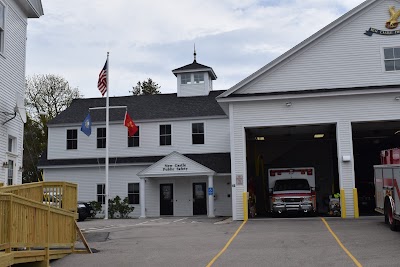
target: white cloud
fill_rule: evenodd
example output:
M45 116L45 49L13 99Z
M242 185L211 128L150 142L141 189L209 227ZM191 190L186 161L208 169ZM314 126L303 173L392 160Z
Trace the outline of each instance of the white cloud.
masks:
M99 97L96 87L98 74L104 63L107 51L110 51L110 86L113 91L112 95L126 95L136 82L150 77L161 85L161 92L176 92L176 80L171 70L191 62L193 45L195 41L200 63L213 67L219 78L215 84L214 89L227 89L318 30L351 8L362 2L361 0L258 0L231 0L143 1L115 0L111 2L106 0L86 1L71 0L67 2L59 0L42 0L45 16L29 20L28 35L27 74L42 73L56 73L65 77L73 86L77 86L86 97Z

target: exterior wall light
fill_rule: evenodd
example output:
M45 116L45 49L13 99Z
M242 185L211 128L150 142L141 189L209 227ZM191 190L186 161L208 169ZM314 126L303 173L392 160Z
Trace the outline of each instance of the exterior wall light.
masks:
M400 100L400 96L398 96L394 98L396 99L394 100L399 101Z
M4 168L8 168L9 167L8 162L3 162L2 167Z
M287 107L291 107L292 105L292 103L291 102L287 102L286 105Z

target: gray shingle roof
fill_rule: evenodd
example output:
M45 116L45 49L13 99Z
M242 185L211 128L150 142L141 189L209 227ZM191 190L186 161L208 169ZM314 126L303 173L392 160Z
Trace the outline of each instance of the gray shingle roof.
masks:
M128 112L134 121L149 120L183 118L217 116L226 115L217 102L215 98L224 91L211 91L208 96L178 97L176 93L172 94L144 95L137 96L109 97L110 106L127 106ZM105 107L106 98L89 98L87 99L75 99L69 107L48 123L49 126L53 125L69 123L81 123L85 118L88 113L90 107ZM110 109L110 121L123 121L125 112L125 109ZM101 110L90 110L92 122L105 122L105 109Z
M230 153L210 153L206 154L182 154L191 159L208 168L213 170L218 173L231 173ZM47 160L47 153L44 153L40 159L38 166L39 168L43 167L52 166L80 165L91 165L104 164L106 158L95 158L73 159L59 159ZM110 158L108 162L111 164L142 163L154 163L160 160L166 156L146 156L144 157L128 157Z
M211 76L213 80L217 79L217 77L215 73L212 68L198 63L197 62L195 59L192 63L179 68L172 70L172 71L177 77L177 73L199 70L204 69L202 70L207 69L207 71Z

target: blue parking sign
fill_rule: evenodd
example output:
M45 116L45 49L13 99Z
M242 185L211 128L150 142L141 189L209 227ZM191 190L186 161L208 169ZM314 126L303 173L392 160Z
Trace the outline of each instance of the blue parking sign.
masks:
M213 188L209 187L211 188L208 188L208 195L213 195Z

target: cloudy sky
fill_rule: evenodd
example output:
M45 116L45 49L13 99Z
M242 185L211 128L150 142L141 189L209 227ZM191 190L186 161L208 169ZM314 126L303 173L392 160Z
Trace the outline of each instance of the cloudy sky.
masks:
M364 0L198 0L171 0L167 1L129 0L64 1L60 0L42 0L45 15L39 19L29 19L28 31L27 60L26 70L29 77L35 74L55 74L63 76L74 87L78 87L84 97L101 97L97 87L98 75L106 59L106 52L110 51L110 96L128 95L133 85L150 77L160 85L162 93L176 93L176 79L171 70L193 62L193 44L196 43L197 61L213 68L219 78L213 83L216 90L228 89L278 56L351 9L360 4Z

